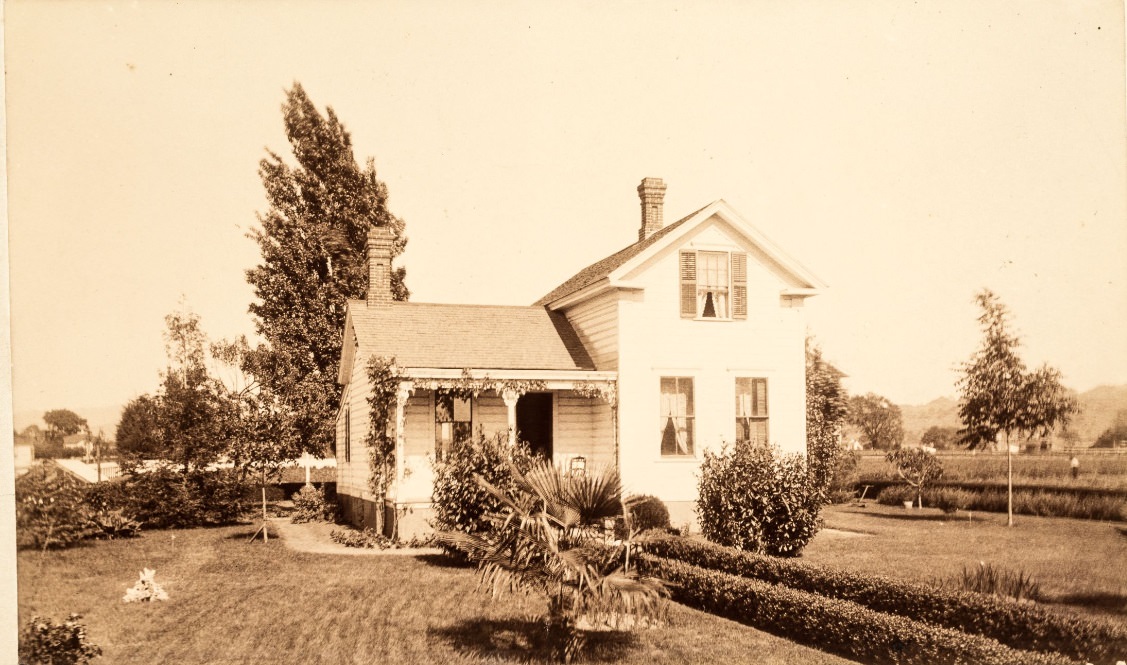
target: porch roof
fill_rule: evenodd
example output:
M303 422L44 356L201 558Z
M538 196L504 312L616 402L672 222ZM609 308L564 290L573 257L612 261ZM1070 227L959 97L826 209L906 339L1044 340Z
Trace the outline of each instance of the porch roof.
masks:
M395 302L388 306L368 307L364 301L349 300L348 305L353 331L361 354L394 357L399 366L405 368L487 368L501 370L591 371L596 367L575 331L564 316L536 306L465 305Z

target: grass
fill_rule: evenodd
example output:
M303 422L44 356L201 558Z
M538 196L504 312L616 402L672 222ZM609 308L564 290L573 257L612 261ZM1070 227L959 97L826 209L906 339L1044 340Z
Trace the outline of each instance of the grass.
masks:
M1127 455L1093 454L1079 453L1079 477L1073 481L1069 465L1070 455L1062 454L1031 455L1021 454L1013 456L1014 482L1075 487L1088 487L1106 489L1127 489ZM985 452L972 455L964 453L944 455L941 451L938 456L944 470L943 481L978 481L1005 482L1007 478L1007 461L1005 453ZM885 480L898 480L896 472L883 456L866 453L860 456L852 476L858 479Z
M105 663L400 663L543 663L537 618L546 605L535 597L508 596L495 603L478 589L474 570L449 566L442 557L348 556L294 552L274 537L267 543L246 543L254 527L147 532L135 540L100 542L60 552L21 552L18 557L20 624L34 614L63 618L68 612L81 612L92 642L103 648ZM848 663L842 659L706 614L673 604L666 627L634 633L603 633L592 636L588 662L615 662L654 665L662 663ZM156 580L171 596L165 603L125 604L120 599L143 567L156 568Z
M1122 565L1127 559L1127 530L1121 524L1054 518L1016 516L1014 527L1005 527L1006 515L960 512L947 517L937 509L906 509L869 504L865 507L829 506L823 512L825 526L833 530L820 532L802 553L803 560L853 571L926 582L960 579L964 570L984 563L1027 574L1039 585L1041 597L1056 608L1127 623L1127 579L1122 576Z

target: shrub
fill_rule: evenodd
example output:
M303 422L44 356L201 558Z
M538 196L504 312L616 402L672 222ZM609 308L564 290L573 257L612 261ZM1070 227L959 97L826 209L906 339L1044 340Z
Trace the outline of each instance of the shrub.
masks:
M192 470L186 474L167 466L163 466L92 486L87 493L87 499L92 506L99 509L120 510L135 517L146 528L188 528L231 524L238 521L247 506L243 503L244 487L237 474L228 470Z
M841 571L798 561L780 559L724 548L697 540L660 535L647 537L646 552L694 565L859 604L875 611L898 615L956 630L988 637L1015 648L1057 653L1094 662L1111 661L1127 652L1127 631L1114 625L1053 613L1031 604L1011 602L1000 598L964 591L938 589L929 585Z
M807 471L805 460L801 455L781 455L769 447L742 444L729 449L726 445L718 455L706 450L700 469L697 511L703 535L714 542L754 552L785 556L797 556L817 531L819 524L818 513L825 496L824 487L816 487Z
M938 508L946 514L952 514L959 510L966 510L973 502L973 493L968 491L955 488L935 488L928 493L928 504Z
M509 445L507 432L499 432L489 438L479 431L475 439L453 447L446 455L444 461L436 463L432 497L434 516L432 526L439 531L484 534L492 528L489 516L502 510L502 503L476 483L475 476L479 475L492 485L504 491L515 489L510 463L522 472L531 468L534 458L527 443L519 442L515 446ZM440 543L446 552L464 559L464 554L450 544Z
M101 532L98 536L110 539L121 538L130 538L139 535L141 528L141 523L129 516L121 509L101 509L93 512L91 516L91 520Z
M670 530L671 526L668 508L659 498L648 495L628 497L624 502L625 506L631 517L633 529L637 531L644 531L652 529Z
M369 528L358 530L351 528L344 528L339 530L335 529L330 532L330 539L347 547L373 549L395 549L432 547L436 543L432 535L422 538L414 537L407 541L400 541L389 538Z
M100 534L100 528L91 520L91 512L85 504L83 490L80 482L70 477L52 464L39 464L15 480L17 517L17 545L19 549L35 548L42 549L65 548L73 545L79 541Z
M1039 516L1102 520L1127 521L1127 505L1120 497L1094 494L1081 494L1063 491L1059 492L1048 490L1014 490L1014 513ZM956 497L959 509L992 512L1007 512L1007 499L1005 490L990 488L979 491L944 487L933 487L922 492L925 505L939 506L939 502ZM915 492L906 486L895 485L884 488L877 497L878 502L885 505L898 505L904 500L914 497Z
M645 573L660 576L674 585L673 597L678 601L826 651L869 663L926 664L940 663L1013 664L1064 664L1072 661L1056 654L1039 654L1013 649L987 638L879 612L854 603L690 565L682 562L644 555L638 560Z
M18 652L20 665L75 665L84 664L101 655L101 649L88 641L85 627L78 621L82 616L78 614L70 614L62 624L56 624L52 619L34 616L26 623L19 636Z
M321 522L332 522L336 520L337 514L336 506L326 499L324 490L311 485L306 485L293 495L294 510L291 515L292 523Z
M965 590L980 593L1013 598L1019 601L1023 600L1036 601L1040 600L1040 588L1033 578L1022 571L1015 572L1004 568L981 562L979 566L971 569L964 567L961 577L960 586Z

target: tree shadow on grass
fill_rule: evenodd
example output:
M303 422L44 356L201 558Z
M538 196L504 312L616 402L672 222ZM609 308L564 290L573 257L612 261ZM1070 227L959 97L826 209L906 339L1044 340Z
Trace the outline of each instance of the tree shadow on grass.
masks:
M973 516L968 517L960 515L950 515L939 513L924 512L914 509L910 511L905 510L905 513L865 513L870 517L885 519L915 521L956 522L981 521Z
M446 627L433 627L428 629L428 637L444 643L464 654L485 659L513 660L530 663L553 662L551 650L547 640L543 621L535 618L521 619L514 618L503 620L476 619L463 621ZM636 643L636 636L629 632L611 631L585 631L586 643L582 656L583 662L607 663L620 661Z
M472 562L442 553L436 554L420 554L413 557L418 561L431 566L445 568L474 568L476 564Z
M1081 592L1077 593L1064 594L1050 598L1049 602L1060 604L1083 606L1096 609L1105 612L1122 616L1127 616L1127 595L1121 593L1105 592Z

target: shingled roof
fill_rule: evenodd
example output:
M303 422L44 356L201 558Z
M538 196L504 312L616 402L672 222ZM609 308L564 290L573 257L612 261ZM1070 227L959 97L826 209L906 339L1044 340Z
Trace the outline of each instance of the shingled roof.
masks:
M708 206L704 206L671 224L665 226L658 231L599 261L584 268L552 291L534 303L535 306L544 306L593 284L606 277L617 268L655 243L701 211Z
M394 357L400 367L509 369L518 370L595 370L594 363L565 317L538 306L461 305L396 302L386 306L370 307L363 301L350 300L348 304L354 332L361 354Z

